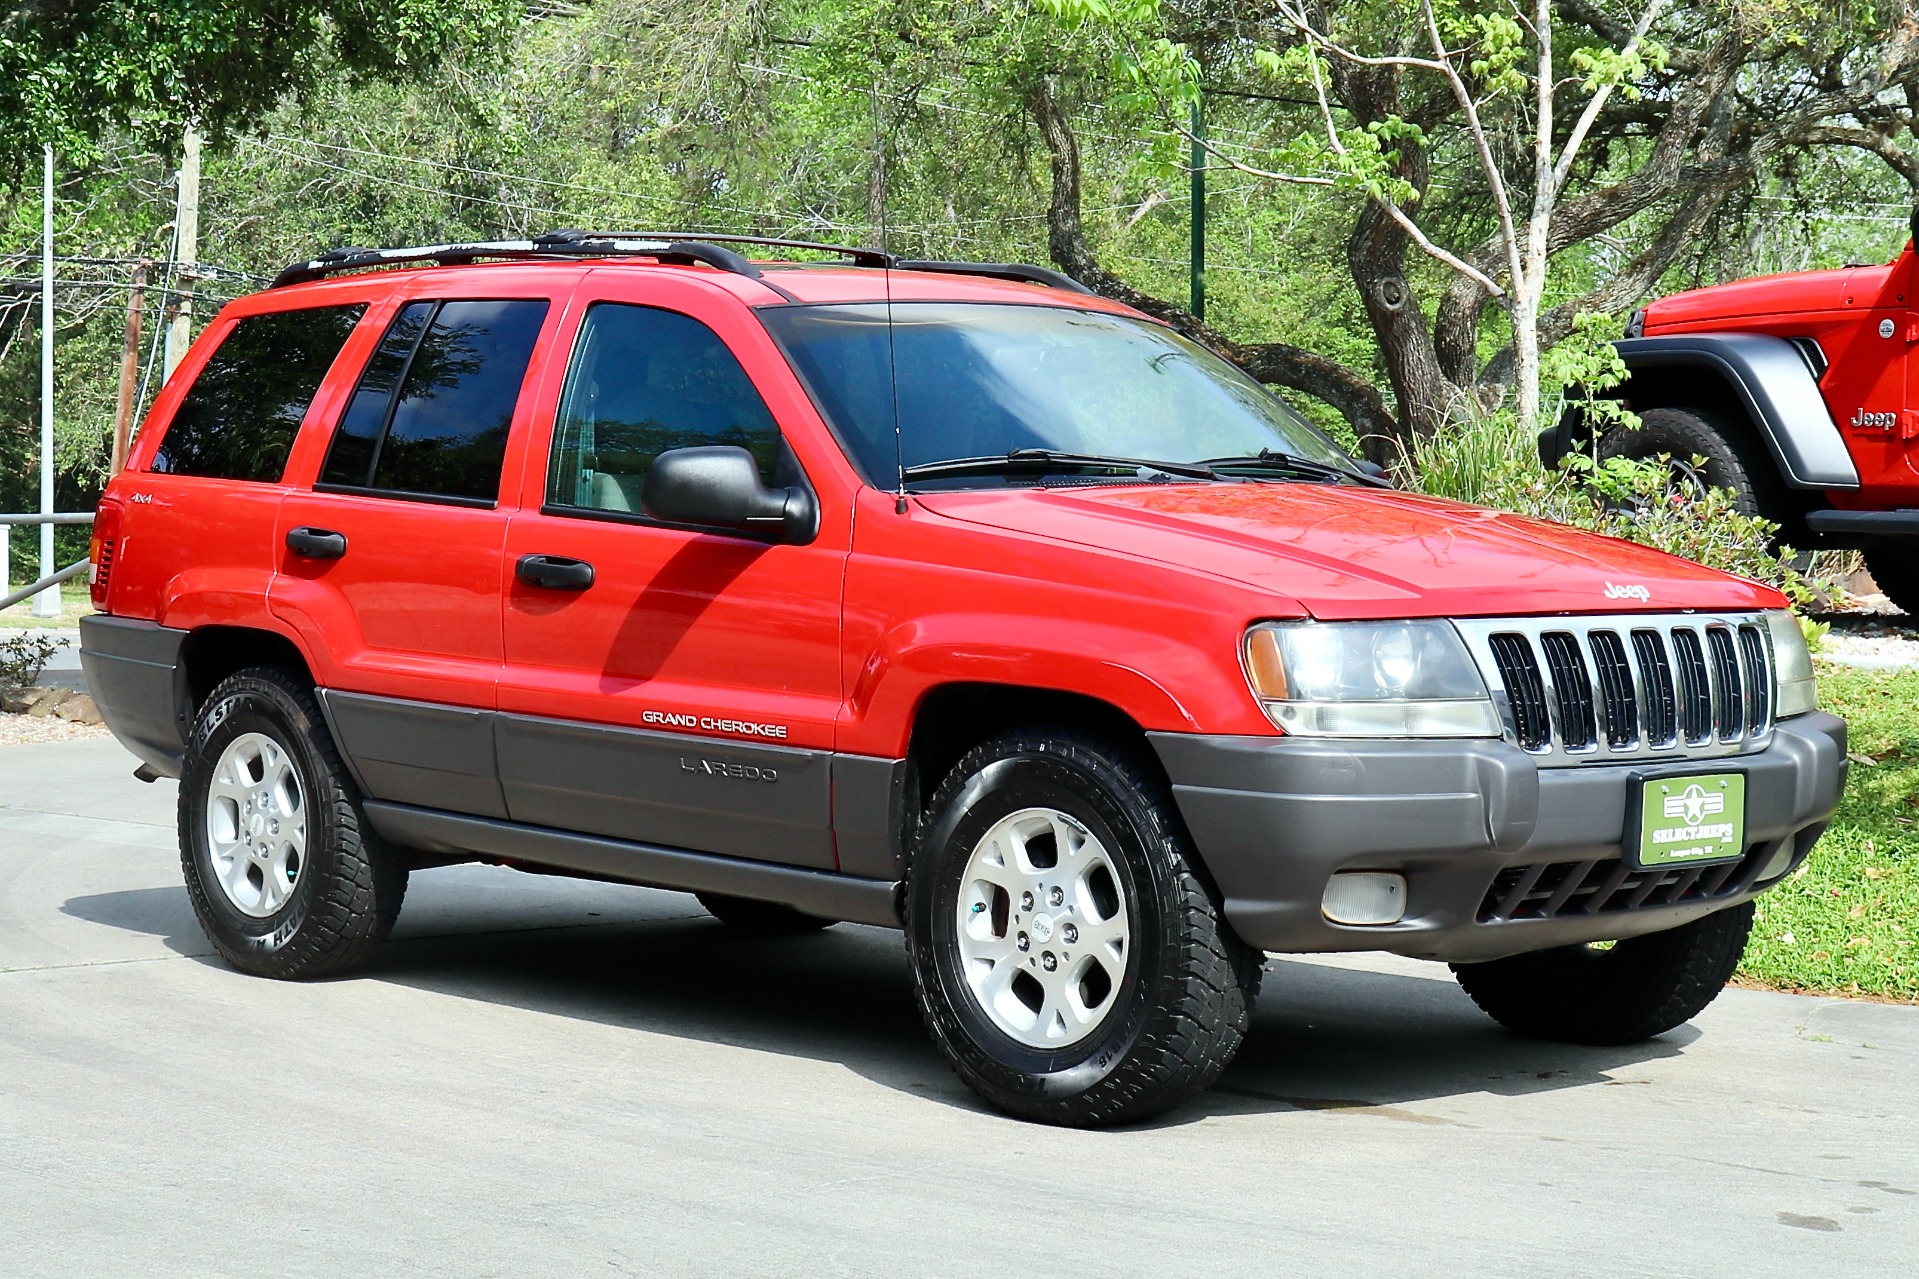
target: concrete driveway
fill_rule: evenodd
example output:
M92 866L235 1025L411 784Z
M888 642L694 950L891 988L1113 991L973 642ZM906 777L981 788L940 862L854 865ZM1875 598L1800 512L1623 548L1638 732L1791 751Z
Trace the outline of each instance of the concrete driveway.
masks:
M288 985L239 976L210 957L180 886L169 783L141 786L115 742L96 740L0 748L0 1274L39 1275L1043 1275L1671 1275L1910 1276L1919 1268L1919 1009L1730 991L1693 1026L1639 1048L1590 1050L1526 1043L1484 1020L1437 965L1274 961L1249 1043L1217 1089L1171 1118L1139 1129L1088 1133L1039 1128L989 1114L959 1085L920 1032L896 933L843 925L811 938L741 941L678 895L465 866L416 874L397 938L376 968L350 980Z

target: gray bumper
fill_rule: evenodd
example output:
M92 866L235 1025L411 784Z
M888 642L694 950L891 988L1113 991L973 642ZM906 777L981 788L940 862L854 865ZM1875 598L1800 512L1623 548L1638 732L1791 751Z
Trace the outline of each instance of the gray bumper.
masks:
M1846 777L1846 724L1830 714L1814 713L1781 722L1766 750L1697 763L1700 772L1737 768L1747 773L1747 856L1731 865L1633 873L1621 861L1629 776L1651 762L1542 769L1520 748L1501 741L1344 741L1150 734L1173 785L1176 800L1235 929L1253 946L1280 952L1381 950L1428 958L1478 960L1576 942L1613 939L1666 929L1750 898L1797 867L1830 819ZM1395 925L1357 928L1328 922L1319 908L1329 876L1341 870L1397 871L1407 878L1407 915Z
M179 777L188 732L186 676L179 656L188 631L162 627L152 622L97 614L81 618L81 661L90 691L109 729L120 742L161 775Z

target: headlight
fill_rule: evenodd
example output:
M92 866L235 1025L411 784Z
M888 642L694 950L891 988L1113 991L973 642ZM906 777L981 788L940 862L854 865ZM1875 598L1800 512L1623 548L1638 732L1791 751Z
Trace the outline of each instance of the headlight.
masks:
M1812 711L1817 708L1815 680L1811 657L1799 620L1787 610L1766 613L1766 619L1770 632L1777 686L1775 718L1782 719Z
M1301 735L1355 737L1498 737L1502 729L1485 685L1456 630L1443 621L1396 621L1376 623L1270 623L1251 628L1245 639L1245 667L1252 690L1271 720L1286 732Z

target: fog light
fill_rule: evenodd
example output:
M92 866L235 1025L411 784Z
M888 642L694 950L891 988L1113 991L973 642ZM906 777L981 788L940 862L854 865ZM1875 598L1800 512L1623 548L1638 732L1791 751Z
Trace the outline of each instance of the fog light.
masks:
M1322 912L1332 922L1349 925L1386 925L1398 922L1405 912L1407 886L1403 876L1395 873L1346 872L1333 875L1327 884L1322 903Z

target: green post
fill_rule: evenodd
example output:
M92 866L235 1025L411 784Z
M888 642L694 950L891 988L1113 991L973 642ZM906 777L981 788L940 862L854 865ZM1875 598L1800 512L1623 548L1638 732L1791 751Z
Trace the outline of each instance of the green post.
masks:
M1207 154L1202 142L1204 135L1204 118L1201 100L1196 96L1191 109L1191 160L1190 219L1191 233L1190 256L1190 309L1195 318L1203 321L1205 317L1205 224L1206 202L1205 179Z

